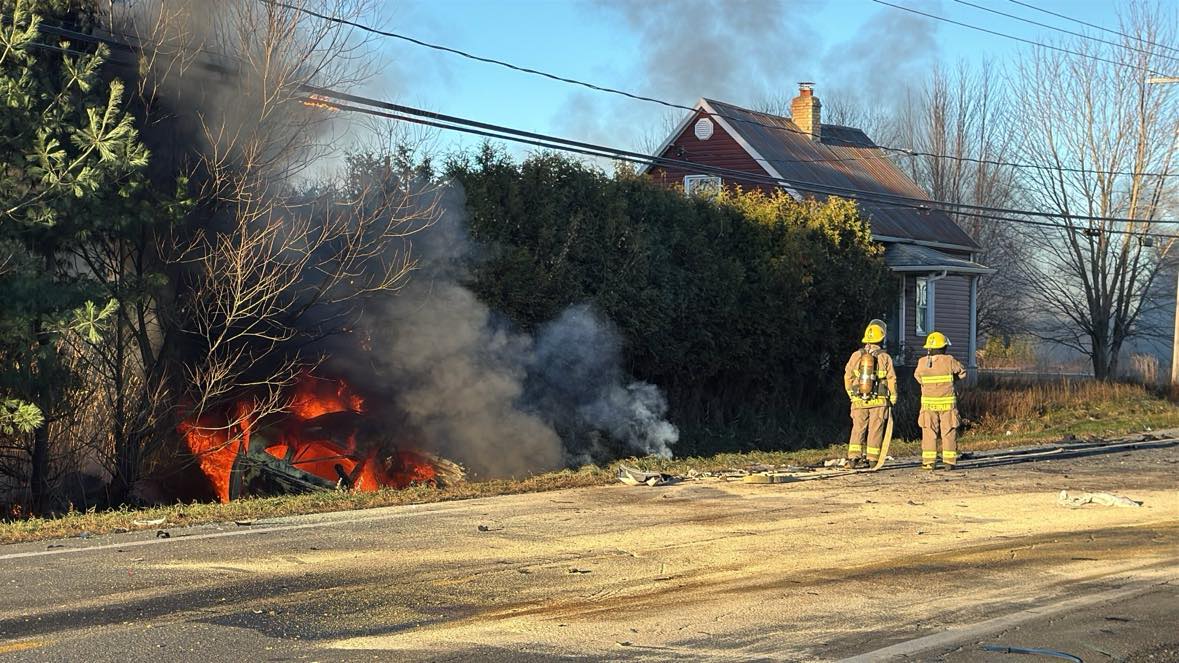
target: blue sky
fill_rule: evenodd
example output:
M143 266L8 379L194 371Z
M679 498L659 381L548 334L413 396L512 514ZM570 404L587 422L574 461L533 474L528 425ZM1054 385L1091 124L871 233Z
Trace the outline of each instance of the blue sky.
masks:
M703 95L752 106L772 96L793 97L798 80L814 80L819 98L885 108L900 101L906 85L921 81L934 63L980 62L987 57L1009 66L1025 47L1013 41L922 18L866 0L507 0L498 2L467 0L384 2L362 20L375 26L490 57L688 105ZM371 96L524 129L633 148L666 126L668 110L653 104L631 101L382 38L373 45L378 74L363 90ZM984 12L951 0L890 0L923 11L1031 39L1064 38L1059 33ZM1028 0L1033 5L1116 29L1118 2L1107 0ZM1082 27L1003 0L970 0L977 4L1074 30ZM441 148L478 141L450 135L436 137Z

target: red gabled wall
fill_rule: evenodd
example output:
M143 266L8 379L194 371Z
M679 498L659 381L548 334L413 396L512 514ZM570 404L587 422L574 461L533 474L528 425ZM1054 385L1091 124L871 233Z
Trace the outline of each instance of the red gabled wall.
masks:
M732 136L728 134L715 118L711 118L714 128L712 136L704 141L695 138L694 129L697 120L709 117L703 110L699 110L683 130L660 156L665 158L698 163L709 166L746 172L764 177L768 175L764 168L743 149ZM654 166L649 171L650 176L661 183L670 186L682 185L684 175L710 174L687 166L677 166ZM744 188L762 188L768 192L776 188L771 185L750 181L741 181L734 176L720 175L726 185L738 184Z

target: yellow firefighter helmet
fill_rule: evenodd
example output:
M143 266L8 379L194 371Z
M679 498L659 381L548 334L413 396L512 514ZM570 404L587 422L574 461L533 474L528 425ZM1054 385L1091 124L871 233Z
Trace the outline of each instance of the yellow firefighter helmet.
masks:
M884 341L886 334L886 324L878 319L873 319L866 328L861 342L867 344L879 344Z
M952 345L947 337L942 332L934 331L927 336L924 346L925 349L942 349Z

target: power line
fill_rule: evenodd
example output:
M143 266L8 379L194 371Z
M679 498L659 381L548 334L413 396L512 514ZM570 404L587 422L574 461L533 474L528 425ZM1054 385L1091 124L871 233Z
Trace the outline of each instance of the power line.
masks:
M1021 41L1026 44L1073 55L1080 58L1085 58L1109 65L1130 68L1135 71L1143 71L1162 77L1162 73L1126 63L1119 63L1119 61L1100 57L1100 55L1091 55L1059 46L1055 46L1031 39L1027 39L993 29L971 25L966 22L958 21L921 11L912 7L907 7L892 4L883 0L870 0L877 4L907 12L938 21L948 22L948 24L964 27L1000 37L1017 41Z
M879 192L795 179L776 178L766 174L766 178L774 183L804 190L839 195L846 193L896 199L900 203L931 207L979 210L993 213L1052 218L1069 218L1080 221L1118 223L1142 223L1142 220L1119 217L1070 215L960 203L922 198L887 192ZM300 89L319 97L342 100L451 123L461 124L487 130L504 131L534 139L554 140L581 148L602 148L599 145L541 134L416 108L323 88L306 85ZM634 157L646 157L646 154L615 148L607 148L614 152ZM696 167L704 165L688 160L674 160L681 164ZM741 171L726 169L732 175L749 175Z
M323 20L356 28L369 33L400 40L426 48L455 55L460 57L559 82L675 109L702 113L710 117L717 117L754 126L810 136L807 132L783 126L697 108L551 73L429 42L405 35L372 27L352 20L332 16L276 0L259 0L259 2L299 12ZM912 157L926 157L972 163L993 165L1053 172L1066 172L1097 175L1121 175L1141 177L1179 177L1179 173L1138 173L1131 171L1112 171L985 159L920 151L914 149L880 145L876 145L876 149ZM850 157L831 161L875 160L880 157ZM798 161L820 163L828 160L818 159Z
M376 34L404 40L414 44L458 55L478 61L492 64L558 81L582 86L602 92L621 95L632 99L659 104L667 107L702 113L711 117L719 117L751 125L811 136L805 132L776 124L770 124L735 116L712 112L651 97L644 96L556 75L469 53L456 49L426 42L404 35L380 30L357 22L326 15L307 9L272 0L259 0L264 3L293 10L327 21L347 25ZM1179 177L1179 173L1160 173L1124 171L1114 171L1023 163L941 154L875 144L876 149L900 154L911 157L923 157L1055 172L1068 172L1099 175L1124 175L1142 177ZM140 45L136 46L127 43L79 32L56 26L42 26L42 30L64 36L70 36L93 43L103 43L117 48L149 50ZM778 163L818 163L878 160L884 157L844 157L831 159L778 160ZM124 37L130 36L123 33L111 32ZM200 50L213 55L218 55L205 49Z
M374 100L349 94L337 93L319 88L309 88L316 91L307 100L308 105L359 113L490 138L505 140L561 151L650 165L687 167L699 172L724 176L749 182L769 184L825 195L833 195L850 198L871 204L881 204L927 212L933 210L948 212L938 207L938 202L913 199L891 201L887 198L904 198L890 194L857 190L811 183L803 183L666 157L650 156L617 148L567 139ZM968 211L952 211L959 215L1078 232L1089 232L1171 239L1179 239L1179 235L1118 229L1094 229L1073 225L1013 218L992 213ZM1109 219L1131 223L1153 223L1147 221L1128 219ZM330 97L364 105L359 106L331 101ZM1089 218L1052 215L1082 221ZM386 108L396 112L387 112L376 108ZM847 195L839 191L851 192L855 195Z
M1020 37L940 16L904 6L891 3L884 0L870 0L873 2L900 10L962 27L1048 49L1113 65L1162 76L1159 72L1134 65L1076 51Z
M597 152L590 149L582 149L556 143L549 143L507 134L498 134L473 128L446 124L419 117L403 115L341 104L333 104L337 110L354 112L458 132L532 145L548 149L647 165L693 165L697 171L712 174L726 174L723 170L701 165L658 157L630 157L610 151ZM967 211L953 213L964 216L1031 226L1092 234L1132 235L1140 238L1179 239L1179 235L1114 229L1097 230L1063 224L1014 218ZM862 197L852 197L852 199L878 206L908 209L924 212L930 211L916 205L905 205L867 200ZM747 181L770 179L738 171L735 176ZM806 191L804 187L794 187ZM782 182L769 182L777 185Z
M1045 218L1062 218L1092 222L1145 223L1141 220L1111 217L1066 215L1005 208L1000 208L915 198L886 192L874 192L840 186L762 176L729 169L720 169L691 161L659 158L665 164L689 166L698 170L708 168L715 172L746 180L755 180L819 194L853 197L875 203L922 210L933 208L950 213L1019 222L1023 220L1000 217L986 217L961 210L978 210L1000 214L1012 214ZM422 110L303 84L300 88L310 93L393 110L412 115L425 116L448 122L480 127L484 129L507 132L537 140L556 141L568 146L605 151L592 155L607 158L640 158L653 165L651 158L643 154L535 133ZM130 48L127 44L95 37L63 28L54 28L63 33L70 33L93 42L109 43L120 48ZM1063 226L1059 224L1046 224L1050 227L1077 229L1073 226ZM1105 230L1111 232L1143 235L1132 231ZM361 110L349 107L345 110ZM865 196L875 198L869 201Z
M1179 53L1179 48L1159 44L1145 39L1081 20L1070 16L1045 9L1020 0L1008 0L1012 3L1076 23L1105 32L1110 33L1159 48L1172 51Z
M1085 39L1121 48L1125 48L1149 55L1155 55L1179 63L1179 58L1172 56L1159 54L1154 51L1147 50L1126 44L1107 40L1101 38L1043 23L984 6L965 0L953 0L957 3L991 13L1060 32Z
M40 42L32 41L28 44L41 48L58 52L81 56L91 56L95 54L89 53L66 47L47 44Z

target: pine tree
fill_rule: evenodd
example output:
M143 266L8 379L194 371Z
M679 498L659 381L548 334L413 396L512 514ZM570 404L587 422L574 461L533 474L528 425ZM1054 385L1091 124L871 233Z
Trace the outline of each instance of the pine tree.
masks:
M0 293L0 435L32 437L27 449L32 507L44 510L48 491L49 445L47 423L52 420L72 375L59 353L60 334L71 331L92 335L115 307L105 301L96 307L93 300L104 297L95 277L73 259L73 249L93 234L112 228L110 200L123 190L142 186L150 154L140 142L132 114L125 109L123 82L101 75L108 53L106 48L54 39L41 28L46 19L84 28L94 14L93 2L70 1L0 0Z

